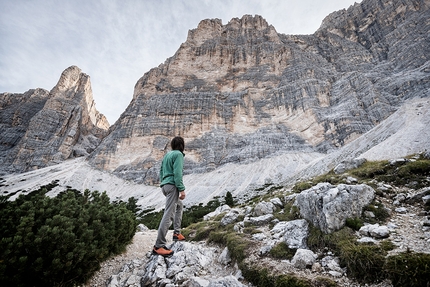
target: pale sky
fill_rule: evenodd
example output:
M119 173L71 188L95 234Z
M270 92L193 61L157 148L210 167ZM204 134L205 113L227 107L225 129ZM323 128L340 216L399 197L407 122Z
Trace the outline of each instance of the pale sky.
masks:
M23 93L30 89L39 88L50 90L56 85L62 72L70 66L75 65L90 76L96 108L108 118L110 125L115 122L131 101L135 84L144 73L157 66L173 55L182 43L186 41L188 31L196 28L201 20L219 18L225 26L234 17L240 18L245 14L260 15L281 34L311 34L316 31L325 17L332 12L347 8L360 0L183 0L0 0L0 92Z

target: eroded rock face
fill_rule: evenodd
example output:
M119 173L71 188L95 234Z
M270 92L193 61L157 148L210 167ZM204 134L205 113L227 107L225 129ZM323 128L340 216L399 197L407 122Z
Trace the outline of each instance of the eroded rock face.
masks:
M429 1L385 1L366 1L328 16L318 31L312 35L281 35L260 16L245 16L233 19L224 26L220 19L205 20L189 33L187 39L173 56L157 67L144 74L136 84L132 102L113 127L112 132L91 157L92 166L111 171L124 178L139 182L154 183L158 181L159 162L168 147L170 139L177 134L186 139L185 173L205 172L227 163L244 163L281 153L296 151L331 151L355 139L388 117L407 98L428 96L429 82L429 50L428 31Z
M76 66L71 66L63 72L56 86L49 92L39 89L30 91L22 95L1 94L2 105L1 124L5 132L1 134L2 146L2 170L9 172L23 172L51 165L72 157L86 156L93 151L108 132L109 124L104 116L96 110L92 94L89 76L85 74Z
M22 139L29 127L30 122L33 116L34 116L44 107L49 95L49 91L42 89L27 90L24 94L16 94L6 93L0 94L0 153L2 154L1 158L7 155L7 151L11 149Z

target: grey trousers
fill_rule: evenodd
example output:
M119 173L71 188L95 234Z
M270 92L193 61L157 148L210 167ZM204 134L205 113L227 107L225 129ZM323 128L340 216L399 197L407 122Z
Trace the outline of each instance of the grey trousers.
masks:
M166 239L166 235L171 224L173 219L174 234L180 233L182 217L183 209L183 205L182 200L179 200L179 193L178 189L173 185L167 184L162 187L162 192L166 197L166 201L164 213L158 229L158 234L155 246L157 248L165 246L167 242Z

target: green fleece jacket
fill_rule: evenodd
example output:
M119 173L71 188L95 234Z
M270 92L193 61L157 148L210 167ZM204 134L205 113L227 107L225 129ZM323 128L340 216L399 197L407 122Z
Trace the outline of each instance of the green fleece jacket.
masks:
M166 184L171 184L176 186L179 191L185 190L185 187L183 183L183 169L184 155L181 151L177 150L172 150L167 153L164 157L161 165L160 172L160 185L161 187Z

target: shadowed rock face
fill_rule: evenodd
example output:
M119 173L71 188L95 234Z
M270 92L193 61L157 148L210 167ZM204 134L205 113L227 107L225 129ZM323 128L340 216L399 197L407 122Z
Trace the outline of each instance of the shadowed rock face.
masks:
M196 29L189 31L187 40L174 55L158 67L150 70L136 83L133 100L112 128L112 132L91 156L91 165L111 171L125 178L148 183L156 182L160 159L168 148L170 139L177 134L186 139L186 173L207 171L228 162L248 162L276 154L293 151L331 151L355 139L391 115L405 99L426 96L429 88L429 1L366 1L331 14L324 20L319 30L312 35L281 35L260 16L244 16L240 19L235 18L224 26L219 19L201 21Z
M2 108L0 115L1 164L3 172L23 172L51 165L69 158L87 155L93 151L107 133L109 125L105 117L95 109L89 77L77 67L71 66L63 72L57 85L49 92L42 89L31 90L23 94L11 94L5 93L0 95L0 104Z

